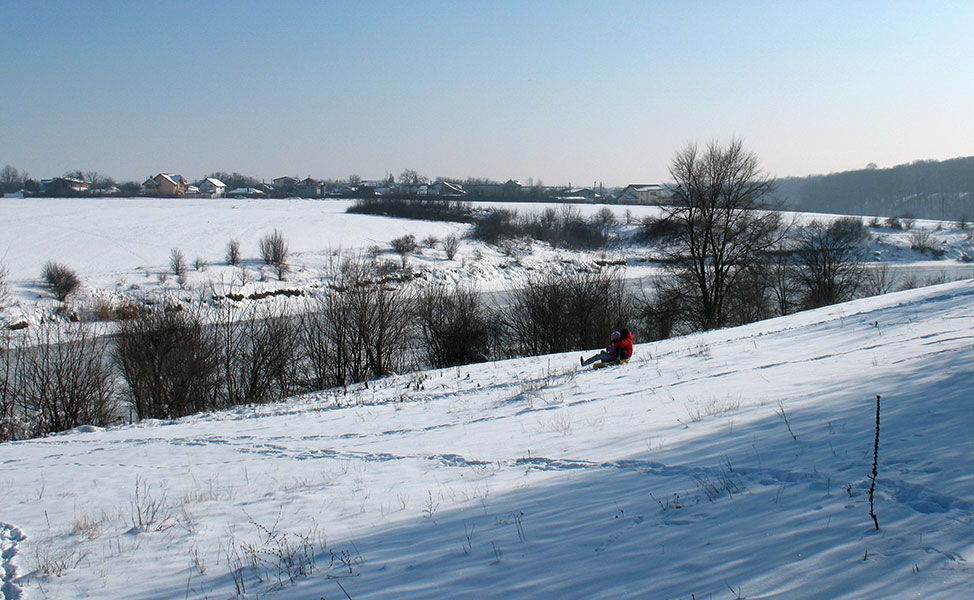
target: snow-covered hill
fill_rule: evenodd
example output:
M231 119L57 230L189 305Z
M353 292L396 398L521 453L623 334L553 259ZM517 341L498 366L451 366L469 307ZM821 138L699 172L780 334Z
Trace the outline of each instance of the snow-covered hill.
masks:
M974 587L974 403L974 280L887 295L740 327L638 346L630 365L596 371L579 368L577 354L536 357L396 377L274 404L105 430L90 428L43 439L0 445L0 587L4 598L266 598L271 599L588 598L950 598L965 598ZM882 398L874 529L868 498L875 435L877 394Z

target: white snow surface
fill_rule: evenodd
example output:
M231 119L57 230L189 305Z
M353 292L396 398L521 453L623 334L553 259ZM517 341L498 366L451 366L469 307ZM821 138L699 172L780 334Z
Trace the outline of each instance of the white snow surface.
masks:
M580 369L577 353L536 357L398 376L278 403L109 429L87 427L50 438L0 445L0 531L3 599L123 598L412 599L445 598L793 598L797 599L964 598L974 589L974 365L974 280L890 294L739 327L638 345L629 365L599 370ZM877 394L882 401L873 527L868 496L875 439Z
M578 368L578 354L552 355L398 376L267 405L108 429L87 426L54 437L0 445L0 600L91 598L415 599L438 598L963 598L974 588L974 409L970 383L974 368L974 280L890 294L741 327L639 345L630 365L596 371ZM407 233L422 239L466 232L467 226L345 214L349 202L309 200L29 199L1 199L0 261L7 272L3 322L36 322L59 310L38 279L45 261L61 261L81 274L84 288L69 303L82 314L99 303L167 296L186 299L280 288L314 289L338 253L382 247L384 260L399 261L387 243ZM577 269L604 261L625 263L627 278L654 275L653 249L624 243L599 253L575 253L535 244L514 257L467 239L453 261L439 247L409 256L409 265L423 279L503 291L539 269ZM919 221L943 259L911 249L912 232L873 227L872 260L911 272L971 277L972 239L953 224ZM257 259L258 240L277 228L292 250L292 272L282 282ZM868 512L878 394L881 398L881 429L874 502L878 532ZM629 210L634 223L615 228L624 240L654 208L615 206L621 220ZM171 249L180 248L191 267L182 286L168 267ZM229 239L241 243L243 268L222 264ZM523 211L541 210L544 204L503 205ZM800 222L830 216L795 215Z

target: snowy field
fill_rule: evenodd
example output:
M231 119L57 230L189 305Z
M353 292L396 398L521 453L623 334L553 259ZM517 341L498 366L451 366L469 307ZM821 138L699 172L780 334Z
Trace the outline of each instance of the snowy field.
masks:
M0 262L7 271L7 301L0 308L0 321L33 323L55 312L59 305L41 284L41 272L46 261L59 261L79 274L84 285L70 303L83 316L99 303L119 304L129 299L157 299L162 296L190 299L231 292L244 293L279 288L311 289L319 285L340 252L365 252L376 246L386 261L399 262L388 242L411 233L420 242L430 237L441 240L453 233L463 236L468 225L345 214L352 201L295 199L279 200L109 198L77 199L24 199L0 198L0 216L7 225L0 232ZM517 256L504 255L497 248L465 239L453 260L448 260L441 247L423 248L409 257L409 267L424 279L449 283L468 283L488 292L520 286L526 273L546 269L571 270L591 265L597 260L625 261L629 279L655 275L653 248L627 244L642 218L658 210L647 206L610 206L620 221L614 232L623 242L605 251L587 253L569 252L534 243ZM899 268L921 269L920 282L945 272L947 281L963 276L974 277L974 264L961 261L964 256L974 257L974 242L953 224L919 220L913 231L895 231L887 228L869 229L876 236L869 259ZM291 271L283 282L259 257L259 240L277 229L289 245ZM930 243L945 253L936 261L928 254L911 250L911 238L916 230L930 231ZM172 249L183 253L189 270L182 286L169 267ZM240 243L242 263L238 268L225 265L226 245L232 238ZM485 203L526 213L557 205L530 203ZM574 205L585 217L593 214L604 205ZM829 216L788 215L802 221ZM194 265L198 257L204 265L198 271ZM632 224L625 225L627 211Z
M797 599L966 598L974 587L974 403L974 282L966 281L897 293L739 327L637 346L630 365L596 371L578 368L578 354L537 357L394 377L340 391L311 394L275 404L109 429L85 428L49 438L0 445L0 589L5 600L112 598L151 600L178 598L357 599L502 598L792 598ZM878 394L881 398L881 426L875 496L876 531L868 510Z
M964 598L974 589L974 408L974 281L968 280L867 299L750 325L637 346L630 365L598 371L578 368L578 354L553 355L403 375L278 403L109 429L87 427L48 438L0 445L0 600L227 598L309 599L548 598L845 598ZM8 323L48 318L58 306L38 281L45 261L61 261L81 274L84 289L70 302L80 312L100 301L168 296L192 299L216 292L317 287L338 253L379 246L385 259L399 262L388 241L406 234L441 239L468 226L348 215L346 201L283 200L3 199L0 259L7 271L7 302L0 316ZM466 239L453 261L438 247L409 256L409 265L423 280L473 283L485 291L508 289L538 269L576 269L600 260L625 261L628 278L653 275L653 249L624 243L599 253L571 253L536 244L517 257ZM871 227L870 262L920 274L974 277L971 238L953 224L920 221L943 258L911 249L912 232ZM292 251L292 272L281 282L258 260L258 239L281 230ZM207 262L180 286L167 265L172 248ZM877 395L881 396L881 431L875 495L876 530L868 510ZM243 268L223 264L224 249L230 238L241 242ZM615 232L625 241L638 226L619 224ZM654 209L630 207L636 221ZM528 212L544 205L503 205ZM612 207L623 222L626 207ZM602 207L579 206L585 215Z

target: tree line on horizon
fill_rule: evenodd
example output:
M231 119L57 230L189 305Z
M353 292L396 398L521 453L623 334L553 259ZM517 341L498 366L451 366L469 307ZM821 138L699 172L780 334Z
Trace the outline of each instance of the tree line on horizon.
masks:
M864 169L819 175L778 179L776 185L778 195L789 207L800 211L837 214L924 218L948 221L969 221L974 215L974 157L963 157L941 161L921 160L884 169L871 164Z

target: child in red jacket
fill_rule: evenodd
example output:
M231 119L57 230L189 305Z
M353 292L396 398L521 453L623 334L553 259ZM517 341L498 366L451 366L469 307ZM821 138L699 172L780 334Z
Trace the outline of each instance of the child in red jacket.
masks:
M580 360L582 366L590 365L598 361L606 363L617 362L630 358L632 354L634 341L632 333L627 329L623 329L613 332L611 338L611 344L604 350L598 354L587 359L583 357Z

